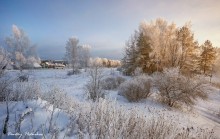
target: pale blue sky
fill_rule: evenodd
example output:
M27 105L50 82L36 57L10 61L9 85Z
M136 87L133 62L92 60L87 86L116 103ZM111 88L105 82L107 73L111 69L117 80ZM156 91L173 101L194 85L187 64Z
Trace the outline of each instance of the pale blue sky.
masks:
M160 17L172 22L176 22L177 26L182 26L185 22L192 21L192 30L194 31L195 37L201 43L208 39L212 41L214 46L220 46L220 0L140 0L0 0L0 42L2 43L4 38L10 35L12 25L14 24L23 29L29 36L33 44L37 45L39 54L42 59L50 58L55 59L60 59L64 57L66 41L72 36L77 36L79 39L81 44L90 44L92 47L92 55L95 56L117 59L121 58L125 42L143 20L150 21Z

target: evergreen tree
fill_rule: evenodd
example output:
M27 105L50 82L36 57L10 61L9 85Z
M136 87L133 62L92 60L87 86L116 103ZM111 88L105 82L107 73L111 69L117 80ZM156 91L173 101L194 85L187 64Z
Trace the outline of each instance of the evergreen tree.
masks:
M179 43L181 48L179 64L178 64L180 68L181 71L186 74L191 74L196 72L198 68L198 44L195 40L194 42L194 35L191 31L188 25L186 25L179 29L179 30L177 34L177 40Z
M155 64L151 61L150 54L152 51L152 49L150 43L150 39L147 35L146 37L143 32L140 32L140 33L137 40L138 56L138 62L137 62L139 67L141 68L144 73L152 73L153 71L152 72L153 68L153 64Z
M202 52L200 56L201 56L200 63L200 68L203 74L210 74L212 72L212 68L214 63L216 59L216 51L214 47L213 47L211 42L208 40L206 40L204 44L203 46L202 44Z
M123 73L126 75L133 75L135 70L136 69L138 65L137 66L137 61L138 53L136 45L137 41L136 42L137 38L137 34L138 35L136 31L133 37L132 35L130 39L126 44L125 53L124 59L123 57L122 61L122 65Z

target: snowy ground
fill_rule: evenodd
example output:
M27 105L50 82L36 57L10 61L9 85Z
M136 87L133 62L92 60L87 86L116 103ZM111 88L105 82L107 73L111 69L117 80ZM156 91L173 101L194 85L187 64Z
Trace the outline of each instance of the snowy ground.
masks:
M197 126L206 129L206 128L213 129L217 137L220 138L220 89L213 87L209 94L209 99L206 101L199 100L192 111L182 111L168 108L150 98L137 103L131 103L121 96L117 94L117 90L106 91L106 98L115 101L117 105L121 105L127 109L135 109L141 112L146 113L152 113L163 112L173 116L179 121L181 125L188 125ZM29 76L31 81L37 81L41 87L41 91L45 93L52 88L59 88L70 97L77 101L81 103L87 103L88 101L86 98L84 91L84 87L88 80L88 73L83 70L81 74L69 76L67 74L67 69L45 69L39 70L28 71ZM46 109L46 102L39 99L34 101L20 102L11 102L10 109L11 112L10 119L14 119L20 114L27 113L31 116L27 116L22 122L22 130L31 133L33 129L39 128L37 133L43 133L44 126L46 127L48 123L48 118L47 118L50 114L50 108ZM68 122L68 116L64 113L58 111L60 110L56 110L54 115L56 116L57 126L59 126L60 131L64 130L64 129ZM114 69L104 69L104 76L122 76L119 72ZM5 104L0 102L0 123L3 123L5 118L6 113ZM12 75L16 75L18 71L10 71ZM215 82L220 82L220 78L215 78ZM13 120L10 122L11 128L13 124ZM12 133L16 130L11 129ZM29 126L31 122L32 127ZM10 137L13 138L13 136Z

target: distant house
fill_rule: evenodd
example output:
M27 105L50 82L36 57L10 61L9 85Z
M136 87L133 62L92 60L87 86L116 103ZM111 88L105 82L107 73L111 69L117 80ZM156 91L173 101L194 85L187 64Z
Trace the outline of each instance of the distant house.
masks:
M54 65L55 70L56 69L62 68L61 69L65 68L65 65L64 64L56 63Z
M65 68L66 64L66 62L62 60L53 60L55 61L51 60L42 60L41 62L41 66L44 68L49 68L60 69L61 67L61 69Z

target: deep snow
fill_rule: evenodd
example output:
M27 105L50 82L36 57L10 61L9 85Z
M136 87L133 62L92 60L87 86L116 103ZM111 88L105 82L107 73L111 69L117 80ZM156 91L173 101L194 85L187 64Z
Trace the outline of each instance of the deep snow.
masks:
M124 107L129 110L135 109L140 112L145 114L150 113L156 113L161 112L166 113L175 117L179 121L181 125L190 125L205 128L213 129L217 137L220 138L220 89L213 87L209 94L209 99L206 101L198 100L193 110L189 111L182 111L169 108L157 102L152 98L147 99L137 103L131 103L121 96L117 94L117 90L106 91L106 99L112 100L116 102L116 104ZM88 80L88 73L82 70L81 74L69 76L67 74L68 69L43 69L41 70L23 71L28 73L31 81L36 81L40 84L41 88L41 92L45 93L53 88L58 88L68 95L68 97L71 97L75 100L80 103L88 103L89 100L87 100L84 91L84 87ZM17 116L27 113L27 111L29 112L25 119L22 122L22 126L21 130L24 132L32 132L38 130L41 134L45 128L43 126L47 126L51 110L50 106L47 108L45 108L47 102L40 99L37 100L22 102L11 102L10 107L10 121L9 125L12 127ZM68 122L68 116L63 112L59 111L57 108L55 111L56 122L56 126L58 126L62 134ZM112 76L123 76L115 69L106 68L103 69L105 77ZM0 123L3 123L6 115L5 103L0 103ZM17 71L7 71L13 76L18 75ZM216 77L214 81L220 83L220 79ZM15 132L11 127L11 132ZM128 79L131 77L126 77L124 78Z

